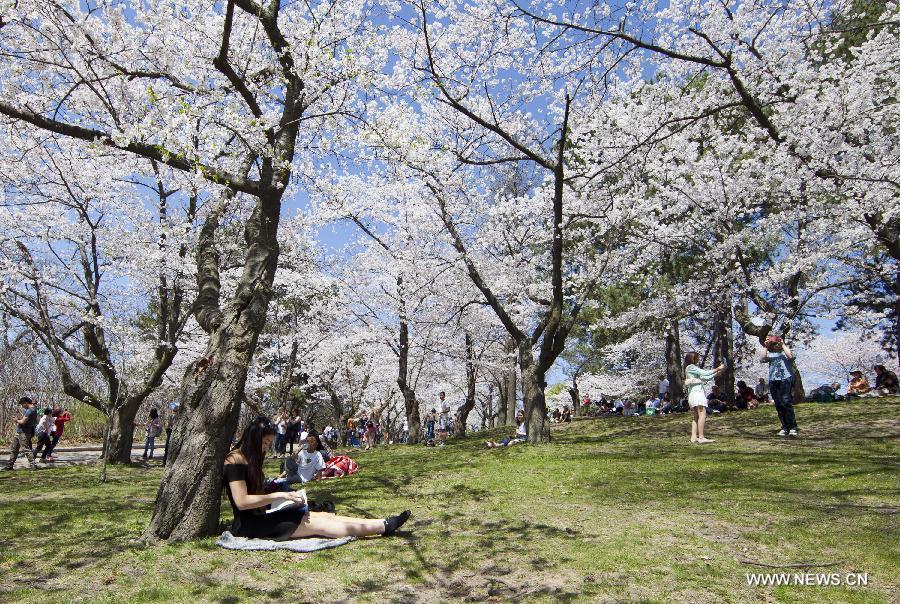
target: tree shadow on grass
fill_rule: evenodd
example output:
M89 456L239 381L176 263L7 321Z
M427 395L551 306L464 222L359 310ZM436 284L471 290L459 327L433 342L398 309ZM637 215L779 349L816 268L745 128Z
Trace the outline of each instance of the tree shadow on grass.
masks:
M565 558L556 558L552 561L541 557L529 557L529 544L551 540L579 538L577 531L531 522L486 521L468 516L461 512L448 510L441 522L449 526L466 525L466 533L478 535L475 552L461 551L442 562L429 559L414 531L399 531L398 536L404 540L414 559L404 570L408 580L421 585L419 592L436 596L440 600L450 599L477 602L489 600L515 601L530 597L549 598L558 602L573 601L582 597L579 581L565 581L557 585L548 584L546 571L563 567L569 560ZM376 590L390 592L394 587L387 584L379 586L369 584L367 594L372 595ZM408 599L399 601L416 601L415 590L407 594ZM417 527L428 526L432 522L420 521Z

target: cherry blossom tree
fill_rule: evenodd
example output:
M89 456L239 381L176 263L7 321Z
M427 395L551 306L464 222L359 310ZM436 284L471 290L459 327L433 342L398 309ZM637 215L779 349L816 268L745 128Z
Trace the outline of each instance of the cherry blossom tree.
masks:
M357 84L378 69L385 55L372 47L380 38L357 35L368 25L366 2L261 4L253 0L230 0L212 4L127 4L106 1L90 6L74 2L19 2L5 8L0 33L2 86L0 114L17 127L31 127L136 155L193 175L199 188L214 191L219 201L206 217L196 253L199 296L192 307L198 323L210 336L205 356L185 373L182 391L183 412L174 430L170 458L146 536L151 539L186 539L213 532L217 529L222 463L235 429L247 371L265 320L278 260L277 234L282 200L294 177L308 173L305 150L327 151L335 141L322 136L340 122L339 116L355 111ZM215 233L232 198L249 195L254 208L244 223L245 242L241 276L229 299L222 303Z
M130 461L136 415L142 403L163 383L163 376L172 363L190 315L186 310L192 272L186 262L197 205L196 197L190 195L184 208L177 207L175 185L166 182L156 163L146 162L155 179L147 183L128 183L128 160L119 154L92 160L84 147L64 140L34 148L28 140L19 140L15 170L5 170L6 204L0 212L2 273L0 304L8 314L36 335L52 359L65 395L99 409L107 418L104 460L126 463ZM140 187L149 191L149 200L138 191Z

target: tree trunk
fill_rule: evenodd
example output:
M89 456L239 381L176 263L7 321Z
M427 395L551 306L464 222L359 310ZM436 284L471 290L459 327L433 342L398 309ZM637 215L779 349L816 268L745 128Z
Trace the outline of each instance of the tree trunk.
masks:
M405 410L409 428L409 433L408 444L417 444L421 441L423 436L422 431L422 422L419 410L419 405L414 390L408 388L403 393Z
M422 437L422 429L418 403L416 399L415 390L408 385L408 369L409 335L407 322L402 318L399 327L398 370L397 383L404 400L405 412L409 427L409 434L408 445L418 444ZM405 311L405 305L401 299L401 316ZM398 277L398 290L402 281Z
M530 340L527 340L520 345L519 356L522 379L524 407L528 443L547 443L550 439L545 394L546 383L542 374L534 362L530 346Z
M735 401L735 378L733 349L734 345L734 338L730 305L724 305L716 314L715 331L714 366L726 363L726 370L718 375L715 380L726 400Z
M898 366L898 370L900 370L900 270L898 270L895 276L894 287L893 324L894 333L893 338L893 344L896 354Z
M676 403L684 397L684 375L682 365L682 354L680 346L680 336L678 319L670 319L667 323L666 339L665 344L666 374L669 384L669 392L673 403Z
M457 410L454 435L460 437L465 436L466 422L469 414L475 405L476 389L476 373L474 347L473 339L469 333L465 333L466 367L467 388L464 404Z
M113 411L113 419L110 429L107 448L104 452L105 459L112 463L130 463L134 439L135 428L134 423L141 403L135 404L124 404L117 409Z
M802 376L796 365L796 360L792 362L793 370L792 398L796 402L802 401L806 398L803 380Z
M508 360L507 370L505 376L505 385L504 389L506 397L502 404L505 408L505 425L515 426L516 401L517 387L517 376L516 359L513 357ZM509 339L506 350L509 355L514 355L517 349L515 340ZM529 350L529 359L531 354Z
M260 198L245 227L245 239L248 245L243 271L235 292L218 320L214 321L206 358L191 364L183 377L181 390L182 416L175 426L166 470L158 491L152 519L144 534L147 541L162 539L180 541L213 534L218 531L223 462L231 447L232 437L237 426L247 373L260 333L265 325L267 305L270 301L279 252L276 236L280 210L280 194ZM201 249L197 254L210 253Z

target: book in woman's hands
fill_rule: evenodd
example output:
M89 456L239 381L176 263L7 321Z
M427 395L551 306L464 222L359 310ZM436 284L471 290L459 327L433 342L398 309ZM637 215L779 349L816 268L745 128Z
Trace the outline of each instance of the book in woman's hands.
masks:
M272 503L266 513L272 513L278 511L306 506L307 499L305 489L300 490L295 492L302 494L303 503L288 499L277 499Z

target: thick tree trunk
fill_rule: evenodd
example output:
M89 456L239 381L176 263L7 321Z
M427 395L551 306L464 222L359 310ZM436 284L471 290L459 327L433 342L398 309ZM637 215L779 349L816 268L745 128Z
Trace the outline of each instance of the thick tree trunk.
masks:
M508 360L507 370L504 377L505 379L504 392L506 398L501 403L505 408L505 425L515 426L515 422L517 386L517 375L516 358L513 357ZM510 338L507 345L507 353L511 355L515 354L517 347L515 340ZM531 354L529 350L529 358Z
M158 491L152 519L144 535L147 540L161 539L179 541L213 534L218 531L219 509L222 491L222 467L237 426L247 373L260 334L265 324L267 306L270 301L279 252L276 236L280 207L280 195L260 198L245 227L245 236L248 246L242 275L232 299L219 317L210 317L212 329L207 357L191 365L182 380L182 416L175 426L166 470Z
M714 366L726 363L726 369L716 377L715 383L719 386L725 398L730 401L735 401L735 378L733 349L734 345L734 338L730 305L724 305L716 316L715 331Z
M669 382L669 392L673 403L676 403L684 397L684 374L682 366L682 354L680 346L680 335L678 319L670 319L667 324L665 347L666 375Z
M522 379L524 406L528 443L547 443L550 439L545 394L546 383L542 374L534 362L530 345L530 339L520 344L519 357Z
M107 448L104 452L105 459L111 463L130 463L135 431L135 421L140 404L138 401L135 405L126 403L113 412L112 423L109 434Z
M506 381L505 374L500 378L496 378L497 396L497 400L496 405L493 411L491 427L494 428L506 425L506 402L507 398L506 391Z
M793 401L797 402L805 400L806 396L802 375L794 362L793 365L793 378L792 395Z
M419 405L415 395L415 391L410 388L403 392L404 400L405 410L409 428L409 433L408 444L417 444L421 442L423 436L422 431L422 422L419 410Z
M898 270L895 276L894 287L893 326L894 331L893 338L893 344L895 349L898 366L898 370L900 370L900 270Z

